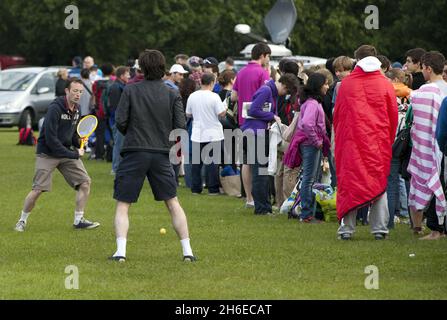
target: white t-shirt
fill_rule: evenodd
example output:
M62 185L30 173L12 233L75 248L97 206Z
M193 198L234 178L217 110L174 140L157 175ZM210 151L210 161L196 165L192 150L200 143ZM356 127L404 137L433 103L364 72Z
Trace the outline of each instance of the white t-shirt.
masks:
M447 95L447 82L446 82L443 80L439 80L435 82L434 82L438 87L441 91L441 93L442 101Z
M188 114L192 114L193 119L191 140L198 143L220 141L224 139L223 128L222 124L220 123L218 115L226 110L225 106L218 94L212 92L208 90L198 90L190 95L187 102L186 113Z

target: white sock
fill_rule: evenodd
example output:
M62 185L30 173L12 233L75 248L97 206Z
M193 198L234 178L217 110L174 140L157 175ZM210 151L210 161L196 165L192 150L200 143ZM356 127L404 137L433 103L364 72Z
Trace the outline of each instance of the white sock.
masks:
M82 211L75 211L74 220L74 224L76 225L80 222L84 215L84 212Z
M127 239L125 238L117 238L116 240L117 246L117 250L115 254L113 255L114 257L118 256L122 257L126 257L126 247Z
M22 221L26 223L27 221L28 216L29 218L30 213L26 213L23 211L21 212L21 216L19 220L20 221Z
M183 256L193 256L193 253L190 244L190 239L188 238L180 241L182 246L183 252Z

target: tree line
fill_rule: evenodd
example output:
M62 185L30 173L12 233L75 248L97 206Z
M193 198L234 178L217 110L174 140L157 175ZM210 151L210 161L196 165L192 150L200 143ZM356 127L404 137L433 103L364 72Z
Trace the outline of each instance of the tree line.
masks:
M130 56L135 58L143 48L158 48L172 61L172 57L180 52L203 57L212 56L222 59L228 56L238 56L245 45L254 41L233 31L235 25L241 23L249 24L255 33L269 37L262 20L277 0L74 0L70 1L60 0L0 0L0 54L19 54L27 58L28 64L39 65L70 65L72 57L92 55L98 63L109 61L116 64L124 64ZM368 30L365 26L365 8L371 3L363 0L295 0L298 18L291 36L291 48L294 54L330 57L344 54L352 56L355 48L364 43L372 44L392 60L403 60L405 51L415 47L422 47L428 50L437 50L447 54L447 26L444 21L444 16L447 11L447 0L422 1L418 0L374 0L379 10L379 29ZM64 10L69 5L75 5L79 10L79 29L67 30L64 23L68 15Z

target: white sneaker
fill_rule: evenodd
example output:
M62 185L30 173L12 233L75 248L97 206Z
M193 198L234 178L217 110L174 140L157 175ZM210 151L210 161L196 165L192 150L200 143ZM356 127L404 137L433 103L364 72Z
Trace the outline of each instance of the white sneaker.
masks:
M100 223L96 222L92 222L84 218L82 218L79 223L75 225L75 224L73 225L74 229L92 229L96 228L100 226Z
M245 208L250 209L255 207L255 205L254 201L250 202L246 202L245 207Z
M26 223L27 222L22 221L18 221L18 222L15 227L14 230L19 232L23 232L25 231Z

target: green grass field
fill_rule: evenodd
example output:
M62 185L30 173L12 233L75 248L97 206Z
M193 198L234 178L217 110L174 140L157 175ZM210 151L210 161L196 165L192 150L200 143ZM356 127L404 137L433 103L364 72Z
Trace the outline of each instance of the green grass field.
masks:
M28 221L26 233L16 233L13 229L21 210L24 198L30 189L34 170L34 148L15 145L19 135L16 129L0 129L0 189L1 205L0 228L0 299L447 299L447 238L434 242L419 241L411 234L408 225L398 225L388 240L381 242L374 241L367 227L359 227L354 242L343 242L336 240L337 224L304 225L283 215L271 216L255 216L251 210L244 209L242 200L228 197L191 196L190 191L183 187L179 187L179 197L188 217L193 249L200 261L193 264L183 263L180 244L170 223L170 218L163 204L155 202L147 185L143 191L139 202L131 208L131 222L127 253L129 261L123 265L110 262L106 258L115 251L113 224L115 202L112 198L113 178L109 173L111 164L85 160L87 169L93 180L91 195L86 211L86 217L102 223L100 228L90 231L72 231L75 192L68 187L60 174L55 172L52 192L42 196ZM365 290L365 266L374 265L379 268L379 290ZM75 264L79 271L79 290L67 290L65 267ZM163 236L158 232L161 227L167 228L167 234Z

